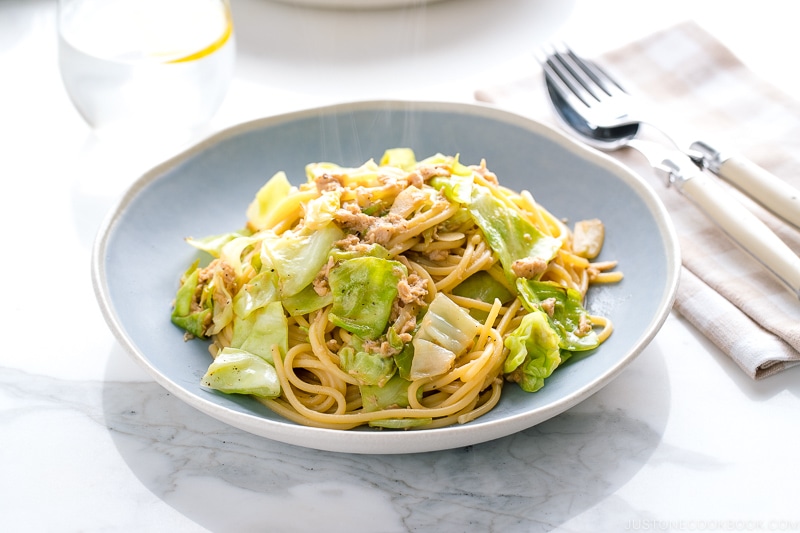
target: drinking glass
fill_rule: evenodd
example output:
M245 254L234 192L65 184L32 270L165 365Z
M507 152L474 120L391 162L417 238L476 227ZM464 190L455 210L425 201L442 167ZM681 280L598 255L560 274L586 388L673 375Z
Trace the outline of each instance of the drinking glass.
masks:
M159 136L195 130L210 120L222 103L233 74L235 59L235 45L230 7L228 0L58 0L58 20L59 66L66 91L82 117L97 133L122 132Z

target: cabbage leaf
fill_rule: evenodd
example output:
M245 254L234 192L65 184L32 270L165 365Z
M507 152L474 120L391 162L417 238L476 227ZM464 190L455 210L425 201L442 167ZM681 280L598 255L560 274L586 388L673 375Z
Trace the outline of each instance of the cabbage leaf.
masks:
M411 382L396 374L382 386L372 385L366 385L360 386L360 392L362 399L362 407L365 412L370 412L393 408L402 408L409 407L408 392L408 388ZM422 390L420 387L417 394L417 400L421 399L422 395Z
M481 326L475 319L443 293L437 293L427 310L412 340L414 352L409 374L412 380L444 374L451 368L455 359L470 348Z
M345 346L338 352L340 368L358 380L360 385L383 387L397 371L392 357L387 357L377 353L371 353L357 349L352 346Z
M219 258L224 246L231 241L240 237L247 237L251 236L251 232L247 230L241 230L241 231L209 236L202 238L194 238L190 237L185 239L188 244L199 250L206 252L215 258Z
M336 325L364 339L374 340L383 334L387 327L392 305L398 294L397 284L407 273L406 267L401 262L368 256L345 260L330 270L328 281L333 295L333 303L328 319Z
M328 260L328 256L335 242L344 238L344 232L334 223L330 223L315 231L307 233L287 231L277 238L265 239L262 243L262 251L268 258L264 263L269 264L277 272L279 281L278 285L282 299L298 293L310 284Z
M212 301L208 299L202 301L199 309L192 311L192 304L199 282L199 275L200 271L197 267L200 261L195 261L182 277L181 285L177 292L171 317L171 321L177 326L198 338L204 338L206 325L210 322L212 313Z
M530 311L542 308L542 302L552 299L552 317L549 312L546 315L551 326L559 336L561 349L572 351L583 351L593 349L599 346L599 340L595 331L591 329L586 330L585 324L591 324L586 309L582 306L580 293L573 289L564 288L554 283L520 279L516 281L518 292L524 307Z
M288 323L281 302L276 301L254 311L245 318L239 317L234 317L233 334L230 347L242 349L260 357L273 364L272 346L277 344L283 355L288 351Z
M473 182L472 177L452 176L448 178L438 177L431 180L431 184L436 187L450 200L464 205L475 223L479 227L492 250L497 253L507 278L512 282L517 278L512 269L513 262L520 259L538 258L548 262L554 258L562 243L559 239L544 234L518 211L498 198L485 186Z
M235 314L242 318L246 318L254 311L263 307L272 302L279 300L279 296L276 275L272 272L268 270L264 270L247 282L243 284L233 299L233 309Z
M275 174L261 187L248 207L246 212L249 226L258 230L262 229L268 226L271 217L274 217L277 212L277 208L280 204L289 194L292 188L284 171L280 171Z
M517 259L538 258L548 262L553 259L562 244L560 240L544 234L517 211L494 196L488 188L476 184L472 188L472 196L467 208L474 221L481 229L489 245L498 255L506 276L510 280L517 279L511 267Z
M509 349L509 353L504 363L504 373L508 374L514 372L519 379L518 383L522 389L528 392L534 392L538 390L544 385L544 381L562 363L561 352L559 346L560 338L550 325L544 312L540 311L533 311L523 317L520 324L504 341L505 347Z
M221 351L210 365L201 380L202 385L225 393L250 394L267 398L274 398L280 395L281 390L279 380L275 368L262 358L245 350L226 347Z
M329 223L333 221L334 214L341 206L341 189L322 192L319 197L309 200L304 206L304 225L305 229L314 231L326 226Z
M388 166L401 168L404 170L409 171L413 170L416 165L416 157L414 151L408 148L394 148L385 150L385 151L380 161L380 166Z
M300 292L292 296L283 299L282 304L290 316L295 316L304 315L318 310L332 303L333 299L333 293L329 291L323 295L318 294L312 285L309 285Z
M452 289L454 295L468 298L490 304L494 304L495 299L499 300L502 304L506 304L514 299L514 294L502 283L498 281L490 274L486 271L478 271ZM488 316L488 312L477 309L470 309L470 314L474 319L484 322Z

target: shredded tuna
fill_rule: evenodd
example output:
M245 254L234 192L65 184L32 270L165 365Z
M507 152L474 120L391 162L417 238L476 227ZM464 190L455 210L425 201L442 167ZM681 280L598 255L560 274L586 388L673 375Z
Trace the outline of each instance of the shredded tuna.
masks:
M505 375L506 381L517 383L521 381L524 376L523 367L525 365L520 365L510 373Z
M451 175L450 170L442 165L420 165L417 170L424 181L428 181L430 179L434 177L447 177Z
M341 176L324 173L315 178L314 182L317 188L320 193L327 191L335 190L343 187L343 181Z
M392 321L392 327L404 342L410 342L411 338L409 332L413 332L416 326L416 317L419 312L419 306L412 304L405 305L398 297L393 304L390 316L390 321Z
M383 168L379 169L378 180L380 183L399 190L405 189L408 185L407 175L399 169L387 168Z
M419 188L423 187L424 181L422 175L418 171L414 170L414 171L410 172L406 178L409 185Z
M511 268L515 275L521 278L532 279L544 272L547 268L548 262L538 257L529 258L519 259L513 262Z
M190 311L194 313L202 310L202 295L209 283L218 275L218 279L221 280L221 285L217 286L212 295L212 298L216 305L229 305L231 296L238 291L235 272L233 268L221 259L214 259L209 265L199 271L198 276L198 283L194 293L190 306ZM212 325L212 317L208 314L203 325L202 329L206 334ZM191 334L188 335L184 338L192 338Z
M362 206L366 206L371 204L374 195L371 189L361 186L360 186L355 189L355 198L357 205Z
M575 334L582 337L588 334L592 331L592 325L591 321L586 314L582 314L579 323L579 327Z
M324 296L330 292L330 288L328 282L328 276L335 263L334 257L329 257L326 265L322 268L313 281L312 284L314 291L320 296Z
M424 298L428 295L427 284L427 280L418 276L416 273L410 273L407 278L401 280L398 284L398 294L401 301L405 304L414 304L422 306L425 303Z
M366 231L364 237L365 242L372 244L377 243L385 246L398 232L406 228L406 219L400 216L390 213L382 217L372 217L372 222L370 226Z
M334 219L343 229L350 230L360 233L364 233L374 222L374 217L362 213L358 204L350 202L344 205L334 213Z
M388 341L369 340L365 340L362 345L362 348L368 353L377 354L383 357L390 357L400 352L400 350L392 347Z
M357 235L350 234L343 239L334 243L336 247L344 251L348 251L360 253L364 253L368 251L370 247L368 244L362 242Z
M540 308L545 312L552 318L554 315L556 299L552 297L544 300L540 302Z
M449 255L449 251L446 249L436 249L438 250L433 250L427 254L430 260L436 262L442 262L446 260Z
M337 353L340 348L340 344L339 343L336 339L332 338L326 342L326 344L327 348L332 351Z
M198 281L200 284L205 283L211 280L217 271L221 271L223 277L222 278L226 286L230 285L232 288L235 281L235 273L232 267L221 259L214 259L209 265L201 270L198 275Z
M221 259L214 259L209 265L201 270L198 275L198 287L192 305L193 311L200 310L200 295L208 283L214 278L215 274L219 273L222 281L222 290L215 291L213 295L214 301L225 306L230 295L235 294L237 290L236 277L234 269Z

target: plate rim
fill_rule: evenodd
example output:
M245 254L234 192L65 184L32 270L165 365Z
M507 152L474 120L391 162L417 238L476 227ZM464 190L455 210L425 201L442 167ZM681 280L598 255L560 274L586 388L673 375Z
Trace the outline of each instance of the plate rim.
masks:
M361 9L376 10L419 7L444 1L445 0L272 0L278 3L290 6L335 10L357 10Z
M681 261L676 231L667 210L651 186L630 168L608 155L589 147L551 126L513 112L482 103L394 100L363 100L315 107L249 120L218 131L145 172L136 179L110 209L98 229L92 249L91 262L92 286L103 316L116 339L143 369L160 385L193 408L231 426L278 442L326 451L362 454L385 454L416 453L452 449L494 440L534 426L560 414L588 398L614 380L642 351L654 338L668 317L677 293ZM632 187L654 215L664 243L667 260L667 280L657 310L642 336L634 342L627 355L583 387L553 402L532 410L482 424L479 433L470 425L455 425L428 431L347 431L302 426L286 421L275 421L252 414L232 410L199 396L162 374L137 348L126 332L113 306L109 293L104 259L111 235L133 200L150 184L171 169L209 147L246 132L308 117L352 111L405 109L419 112L444 111L471 115L501 121L533 132L564 147L577 156L612 172Z

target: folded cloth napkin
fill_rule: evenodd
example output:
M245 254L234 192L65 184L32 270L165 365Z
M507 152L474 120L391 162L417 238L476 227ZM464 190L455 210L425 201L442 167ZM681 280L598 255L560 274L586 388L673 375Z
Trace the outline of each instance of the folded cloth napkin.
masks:
M688 133L719 148L731 148L800 189L800 104L754 75L727 49L693 22L685 22L594 59L623 80L628 90L648 99L659 113ZM683 262L679 287L674 308L733 360L752 378L761 379L800 363L800 302L735 245L688 200L658 179L642 157L629 149L611 153L651 183L672 216L679 238ZM529 76L501 85L476 91L475 98L554 125L553 114L545 95L541 70L533 63ZM781 237L796 253L800 253L800 230L784 222L720 180L721 185L727 188ZM591 51L575 50L581 55L591 55Z

